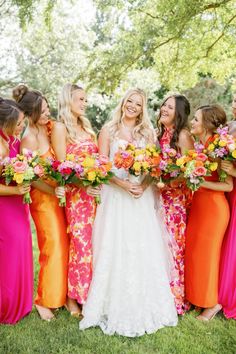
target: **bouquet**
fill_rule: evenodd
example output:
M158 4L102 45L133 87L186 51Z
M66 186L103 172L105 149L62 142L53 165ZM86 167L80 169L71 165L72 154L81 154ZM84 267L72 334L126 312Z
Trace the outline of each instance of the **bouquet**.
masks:
M195 150L190 150L186 152L186 154L177 159L176 163L179 167L182 172L184 177L186 180L187 185L192 191L196 191L200 186L202 182L204 182L206 176L211 175L212 171L216 170L218 166L218 162L211 162L206 154L202 152L201 153L197 147L197 144L195 144Z
M30 183L44 176L44 170L39 154L35 151L33 152L27 149L23 149L23 153L19 154L12 158L8 157L2 160L1 165L3 165L3 173L2 173L5 178L6 184L9 185L13 180L17 184ZM23 196L23 204L29 204L32 202L29 191Z
M114 157L114 164L118 169L123 168L128 171L131 176L139 177L148 173L155 168L156 174L160 158L160 152L156 146L148 144L143 148L136 147L135 145L128 143L128 144L120 148L116 153ZM131 180L132 182L132 177Z
M80 167L76 172L76 178L81 181L84 186L88 186L97 187L103 184L108 184L109 180L113 177L113 173L111 172L112 164L109 160L107 156L103 155L99 155L98 153L89 154L85 153L77 156L77 163ZM95 199L96 203L99 204L102 202L99 194Z
M56 181L59 186L63 186L63 187L67 184L75 182L75 175L80 172L81 168L80 164L76 163L74 156L75 155L69 154L66 157L66 159L61 161L57 160L47 159L44 163L44 167L45 175L50 178ZM66 204L66 196L59 198L59 206L64 207Z
M225 127L221 127L217 129L217 132L213 137L210 143L207 147L206 150L206 154L207 154L212 158L218 158L231 161L236 161L236 139L231 135L228 133L229 127L227 126ZM226 179L227 175L226 171L220 170L219 177L220 181L224 181Z
M154 166L154 169L151 170L151 176L159 179L159 183L163 184L163 182L168 182L178 177L181 173L180 167L176 165L176 161L180 156L180 154L173 148L164 148L161 152L159 164L157 170ZM158 172L160 173L156 173L156 169Z

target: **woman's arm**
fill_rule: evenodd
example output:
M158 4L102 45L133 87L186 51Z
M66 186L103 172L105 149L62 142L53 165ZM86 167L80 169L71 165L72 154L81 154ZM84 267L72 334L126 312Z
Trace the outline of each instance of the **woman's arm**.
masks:
M201 188L202 187L216 191L229 192L231 192L233 189L233 180L231 176L228 176L224 182L217 182L209 181L205 181L201 184Z
M53 150L57 159L60 160L65 160L66 158L66 136L67 138L66 128L64 124L60 122L55 122L52 129L51 136L51 142Z
M30 191L30 186L29 184L25 184L14 186L8 186L1 184L0 185L0 196L6 196L19 195L23 195L28 192Z

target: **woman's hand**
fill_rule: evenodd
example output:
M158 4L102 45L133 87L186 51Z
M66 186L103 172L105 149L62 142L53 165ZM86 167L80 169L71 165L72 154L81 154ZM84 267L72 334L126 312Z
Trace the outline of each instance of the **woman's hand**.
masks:
M55 189L55 193L56 197L60 199L61 198L65 197L66 192L65 187L61 186L57 186Z
M88 186L86 189L87 194L94 197L99 196L101 192L101 186L96 187Z
M141 184L132 183L128 180L124 180L121 187L133 197L136 198L140 198L142 195L145 189Z
M29 192L30 192L31 187L30 184L20 184L14 187L15 189L15 194L19 195L23 195Z
M227 174L231 176L236 177L236 169L233 164L232 162L223 160L221 162L221 169L227 173Z

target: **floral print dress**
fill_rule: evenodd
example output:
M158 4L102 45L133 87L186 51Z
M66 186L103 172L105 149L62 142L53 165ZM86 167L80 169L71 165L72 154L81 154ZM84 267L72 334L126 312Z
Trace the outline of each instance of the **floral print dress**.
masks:
M66 214L68 225L68 230L70 238L69 255L68 280L68 296L73 299L77 300L78 304L84 304L87 298L89 288L92 276L92 228L95 216L96 208L94 197L88 195L85 188L81 187L69 186L66 195ZM97 153L98 149L97 146L92 139L86 139L79 142L67 145L67 154L79 155L85 153Z
M173 188L168 185L161 192L161 202L162 212L167 229L170 235L174 260L174 270L172 275L171 286L172 292L175 298L176 307L178 314L184 314L189 308L189 303L185 300L184 279L184 264L185 242L185 237L187 217L187 213L191 203L192 193L183 182L177 187ZM170 143L173 133L173 129L166 129L160 140L160 144L161 148L170 147Z

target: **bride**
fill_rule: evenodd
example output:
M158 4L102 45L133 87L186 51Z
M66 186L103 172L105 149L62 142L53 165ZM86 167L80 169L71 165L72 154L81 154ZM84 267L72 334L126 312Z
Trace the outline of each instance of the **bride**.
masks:
M144 190L143 185L131 183L125 170L113 168L115 174L110 185L102 187L102 203L98 208L94 226L93 241L93 277L89 292L87 301L83 308L83 319L80 323L80 329L84 329L94 326L99 326L107 335L117 334L130 337L140 336L146 333L152 333L165 326L175 326L177 322L177 316L173 297L169 284L170 263L167 246L163 240L162 222L158 217L155 208L155 200L152 188L148 187ZM143 91L139 89L134 89L128 91L115 110L112 120L102 128L99 138L99 153L109 156L111 160L121 144L132 142L141 147L154 142L154 135L152 127L147 111L146 97Z

